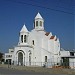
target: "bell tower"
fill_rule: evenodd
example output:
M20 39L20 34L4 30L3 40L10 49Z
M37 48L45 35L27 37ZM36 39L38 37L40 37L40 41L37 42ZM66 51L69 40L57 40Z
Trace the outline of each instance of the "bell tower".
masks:
M38 13L35 18L34 23L34 29L37 30L44 30L44 20L40 14L41 13Z
M24 24L20 32L19 41L19 43L17 44L22 45L28 45L28 38L29 32L26 27L25 24Z

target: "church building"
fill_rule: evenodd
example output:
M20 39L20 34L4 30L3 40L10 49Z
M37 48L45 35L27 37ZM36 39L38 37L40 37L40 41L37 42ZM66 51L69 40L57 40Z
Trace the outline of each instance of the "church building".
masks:
M9 49L9 53L5 53L5 61L8 61L8 59L10 63L16 65L32 66L43 66L44 64L47 65L51 66L55 64L60 63L60 42L58 38L50 32L46 32L44 28L44 20L42 16L41 16L39 12L35 17L34 20L34 25L32 30L30 31L28 31L28 30L25 25L25 23L23 26L20 32L19 36L19 40L18 45L13 48L14 49ZM53 63L54 62L56 63Z

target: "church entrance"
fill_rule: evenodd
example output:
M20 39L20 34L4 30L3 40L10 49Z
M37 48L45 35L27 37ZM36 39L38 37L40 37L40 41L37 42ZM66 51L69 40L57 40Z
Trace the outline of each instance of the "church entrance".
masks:
M22 52L19 52L18 55L18 65L23 65L23 56Z

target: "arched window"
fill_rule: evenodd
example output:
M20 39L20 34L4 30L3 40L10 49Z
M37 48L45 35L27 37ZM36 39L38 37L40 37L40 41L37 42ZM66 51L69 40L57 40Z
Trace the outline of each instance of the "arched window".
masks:
M47 62L47 56L45 56L45 62Z
M21 35L21 41L23 44L23 35Z
M32 44L34 45L34 40L32 40Z
M42 26L42 21L40 21L40 26Z
M36 21L36 28L38 25L38 21Z
M27 37L28 36L24 35L24 42L27 42Z

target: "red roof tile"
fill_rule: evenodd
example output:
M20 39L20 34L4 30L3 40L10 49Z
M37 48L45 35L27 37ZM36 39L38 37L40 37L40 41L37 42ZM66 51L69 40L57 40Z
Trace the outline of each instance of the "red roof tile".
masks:
M51 36L50 39L54 39L55 36Z
M45 34L47 37L50 33L51 32L46 32Z
M57 41L57 38L54 40Z

